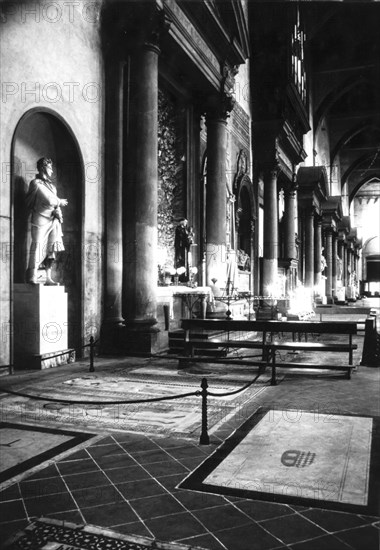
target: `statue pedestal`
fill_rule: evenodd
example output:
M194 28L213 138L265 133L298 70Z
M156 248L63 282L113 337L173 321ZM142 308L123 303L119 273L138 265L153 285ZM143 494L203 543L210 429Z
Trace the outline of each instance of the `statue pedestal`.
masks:
M14 364L15 368L21 368L44 369L75 361L75 350L68 348L67 295L63 286L54 286L14 284Z
M346 287L342 286L336 289L336 303L339 304L344 305L346 302Z

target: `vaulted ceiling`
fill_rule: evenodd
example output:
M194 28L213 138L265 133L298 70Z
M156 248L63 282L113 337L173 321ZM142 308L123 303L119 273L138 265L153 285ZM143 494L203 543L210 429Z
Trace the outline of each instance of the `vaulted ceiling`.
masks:
M300 2L300 8L306 23L310 74L313 93L313 106L314 132L318 132L324 124L329 134L331 165L340 164L342 186L346 183L351 200L364 184L380 182L380 5L375 2ZM379 195L380 184L370 186L372 194Z

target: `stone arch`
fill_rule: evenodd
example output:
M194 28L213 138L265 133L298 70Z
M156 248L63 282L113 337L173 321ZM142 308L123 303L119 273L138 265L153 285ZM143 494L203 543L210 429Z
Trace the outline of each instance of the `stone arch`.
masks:
M55 182L59 197L68 199L69 204L63 211L64 220L63 225L65 252L59 254L53 270L53 275L66 289L68 296L68 346L80 350L83 319L82 309L83 299L83 272L82 265L86 252L82 247L85 167L77 139L70 127L62 117L52 110L44 108L33 108L23 115L18 122L12 139L11 156L11 181L13 240L13 283L24 283L25 273L30 243L30 227L25 202L25 197L30 181L35 177L37 160L43 156L53 159Z
M380 182L380 169L375 172L376 173L369 174L365 177L354 187L349 196L349 205L351 206L352 203L358 193L362 187L364 187L367 183L371 183L373 181Z

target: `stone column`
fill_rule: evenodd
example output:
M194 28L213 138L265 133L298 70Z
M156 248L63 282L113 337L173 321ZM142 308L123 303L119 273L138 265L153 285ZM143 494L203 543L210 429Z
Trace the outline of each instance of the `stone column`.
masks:
M332 288L333 296L336 297L337 295L337 257L338 249L337 245L338 243L336 234L333 234L332 241Z
M322 242L322 218L319 216L315 216L314 235L314 287L320 288L322 272L321 271Z
M305 210L305 287L312 289L314 285L314 209L310 207Z
M327 300L331 303L333 300L332 287L333 281L332 277L333 263L333 246L332 241L333 237L331 227L326 230L326 261L327 265L326 270L326 294Z
M105 289L104 320L102 328L102 350L106 352L114 349L114 330L121 326L122 320L121 302L122 288L122 164L123 96L124 84L123 80L124 70L124 62L117 59L108 57L106 61L107 65L106 70L107 77L106 82L106 111L105 118L106 122L105 135L105 258Z
M123 192L123 284L122 307L125 324L127 330L121 343L124 349L131 352L151 352L155 346L157 337L156 319L157 311L157 216L158 144L157 140L158 124L158 58L160 51L157 41L160 35L160 20L157 16L157 28L151 29L151 35L139 44L131 56L129 111L129 120L124 119L124 142L125 154Z
M285 236L284 255L285 259L297 259L296 240L296 200L297 192L295 187L291 187L291 188L285 191L285 220L284 228Z
M227 119L233 106L227 95L212 98L206 117L207 133L207 175L206 198L206 273L207 285L213 285L212 279L216 279L216 286L223 290L226 286L227 276L226 251L226 210L227 206L226 195L226 143Z
M276 283L278 274L278 205L277 182L278 169L276 165L272 167L264 170L264 225L263 229L264 235L263 266L262 295L268 295L268 289L273 288Z

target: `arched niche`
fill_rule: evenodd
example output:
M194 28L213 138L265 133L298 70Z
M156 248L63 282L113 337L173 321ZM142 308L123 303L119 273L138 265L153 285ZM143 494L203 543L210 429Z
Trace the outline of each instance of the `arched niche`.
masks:
M253 194L252 183L250 179L247 175L243 175L240 179L238 179L235 185L235 193L237 197L236 205L237 211L236 209L237 237L237 247L242 249L249 253L254 221L256 217L255 212L255 203Z
M236 179L234 184L236 200L236 212L235 216L236 224L236 246L238 253L238 263L239 271L244 271L249 272L253 277L254 269L254 260L255 256L254 245L254 236L256 215L255 214L255 203L252 182L247 174L244 174ZM249 260L245 262L245 256L240 253L242 252L249 256Z
M81 344L82 310L82 203L84 173L83 164L76 139L67 124L52 111L34 109L26 113L20 120L13 135L11 166L12 164L13 224L14 256L13 261L13 283L24 283L30 244L30 216L26 210L25 197L31 180L35 177L37 160L42 157L52 158L54 173L52 179L56 186L59 198L67 198L69 204L63 210L63 238L65 251L58 254L53 269L53 277L65 286L68 297L68 347L78 350Z
M239 194L238 203L238 214L239 218L238 220L237 249L244 250L247 254L251 255L251 239L252 223L251 202L249 194L247 187L242 187Z

